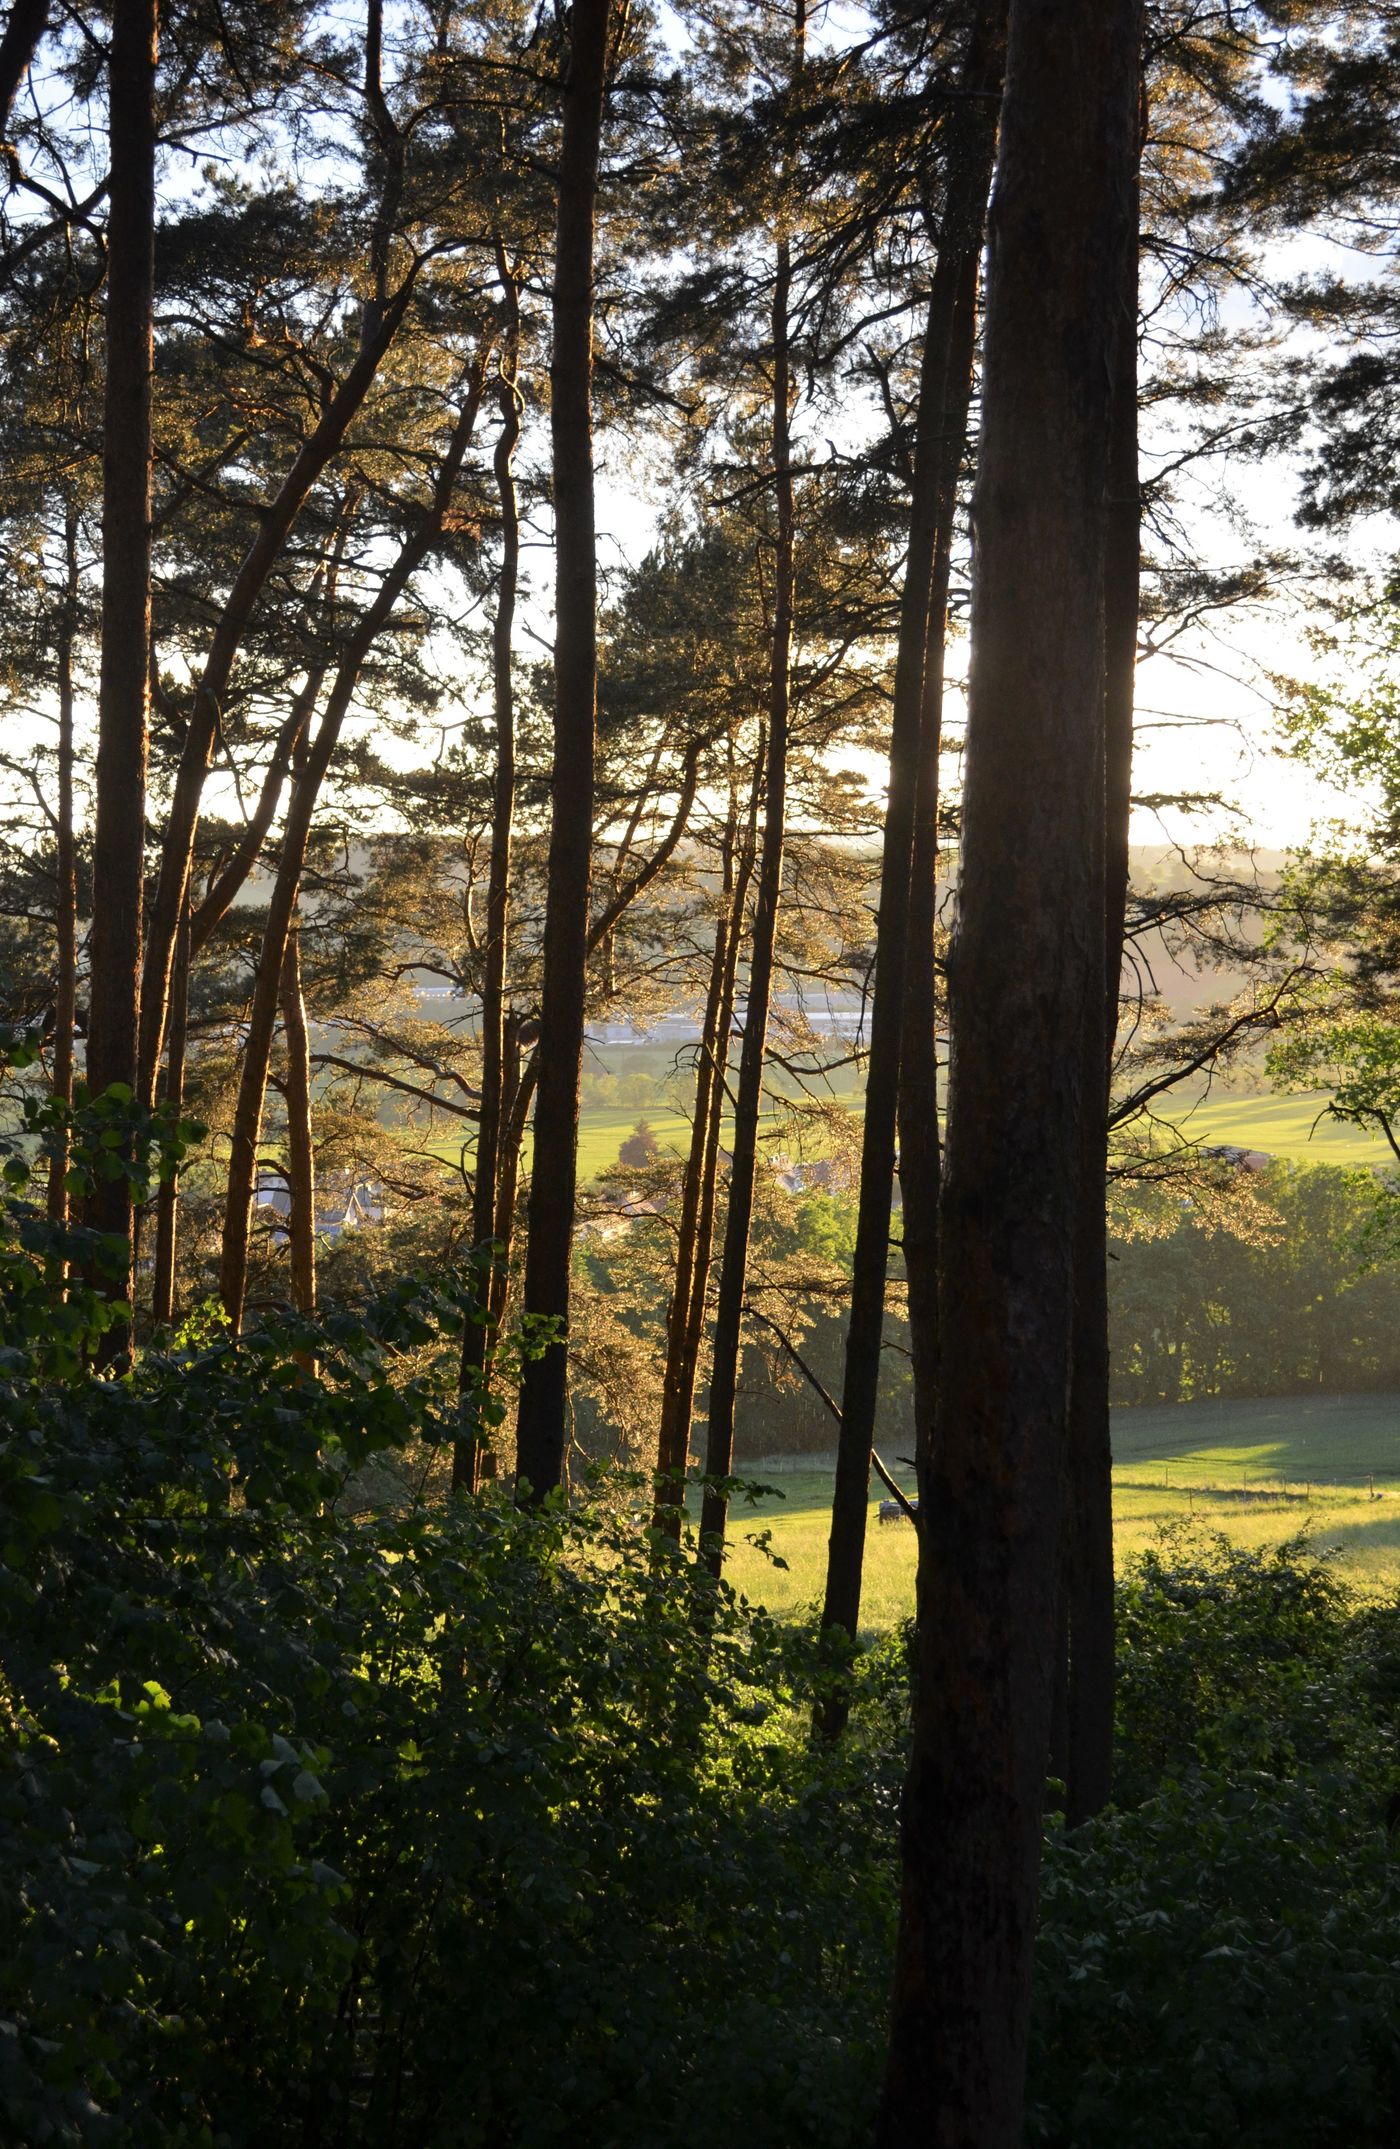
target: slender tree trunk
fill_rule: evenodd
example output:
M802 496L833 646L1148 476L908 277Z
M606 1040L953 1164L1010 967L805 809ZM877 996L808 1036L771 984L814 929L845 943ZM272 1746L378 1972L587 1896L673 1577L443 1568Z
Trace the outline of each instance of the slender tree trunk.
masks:
M679 1542L699 1352L710 1264L719 1144L723 1118L738 955L753 859L754 818L759 790L756 766L746 841L739 826L737 798L733 796L723 841L721 904L717 917L696 1081L696 1101L678 1225L676 1270L667 1321L667 1353L658 1444L657 1527L674 1542Z
M973 619L958 926L951 958L953 1049L940 1245L940 1389L920 1537L922 1580L911 1760L903 1810L903 1885L889 2061L877 2137L882 2149L1018 2149L1022 2136L1025 2057L1052 1685L1078 1190L1085 1113L1101 1109L1101 1084L1085 1094L1081 1042L1091 1008L1103 1006L1103 749L1103 559L1111 379L1121 308L1120 255L1130 217L1137 23L1133 0L1012 0L999 164L991 214L982 429L975 500Z
M901 1231L908 1304L915 1415L915 1455L921 1498L932 1434L938 1375L938 1211L941 1171L938 1059L937 901L942 723L949 587L958 483L972 391L980 249L964 253L952 341L945 439L947 458L930 601L910 896L910 919L899 1093L899 1165L902 1200Z
M175 962L172 973L172 1010L162 1094L165 1105L178 1119L183 1109L188 1020L188 995L191 954L191 924L187 908L177 940ZM151 1321L156 1328L171 1326L174 1319L179 1196L177 1175L173 1172L161 1181L156 1194L156 1234Z
M182 1107L188 1039L188 997L191 966L230 908L260 858L293 758L303 754L306 730L322 691L328 666L324 660L311 668L278 734L255 809L231 858L206 886L202 900L195 906L191 891L178 936L167 994L161 1095L179 1111ZM178 1193L175 1178L163 1181L157 1193L157 1239L153 1304L156 1323L173 1319L178 1220ZM336 532L323 592L328 623L351 516L348 511Z
M87 1068L88 1089L96 1095L115 1083L136 1090L141 966L151 593L150 475L154 265L156 0L116 0L108 65L110 157L103 452L103 576ZM112 1296L132 1298L134 1247L130 1180L124 1175L98 1183L89 1203L89 1223L127 1243L126 1276L103 1281ZM122 1331L111 1330L107 1356L123 1348Z
M233 904L258 863L277 812L287 777L304 743L306 731L320 697L329 665L324 657L309 665L305 679L276 737L255 808L232 855L210 881L191 918L191 953L199 955ZM349 494L337 522L323 574L317 576L308 606L308 625L313 624L318 610L325 629L330 630L344 551L360 497L358 492Z
M283 958L279 995L287 1063L284 1095L287 1123L289 1212L288 1233L293 1301L301 1314L314 1315L317 1304L315 1213L315 1174L309 1034L302 985L299 920L294 912Z
M776 524L771 654L764 775L764 820L735 1111L734 1136L712 1355L705 1469L706 1478L723 1481L731 1474L749 1244L755 1189L763 1072L783 874L794 589L794 493L790 451L792 387L789 336L791 245L785 233L778 241L771 319L773 362L771 420ZM718 1482L705 1487L701 1520L702 1558L717 1576L722 1565L728 1501ZM803 19L799 13L799 52Z
M551 827L544 934L540 1045L525 1280L525 1311L558 1322L562 1334L525 1368L517 1423L517 1473L529 1499L539 1502L561 1483L566 1441L567 1332L576 1183L578 1110L585 1018L597 683L596 550L592 424L593 312L595 221L610 13L609 0L575 0L563 108L554 281L551 419L556 547L555 705Z
M859 1617L872 1449L880 1378L903 1030L905 1024L913 865L925 722L931 598L940 552L946 563L965 411L970 352L960 370L958 345L970 330L968 285L975 305L975 283L995 144L996 98L1002 71L1003 30L999 8L978 19L963 72L964 99L948 141L947 208L929 304L918 401L910 526L896 659L857 1224L822 1628L840 1627L854 1640ZM835 1700L822 1717L829 1734L840 1729L845 1709Z
M513 461L520 433L522 404L518 385L519 317L515 284L502 263L502 277L509 299L509 320L501 386L502 425L495 449L494 468L501 513L502 550L493 633L493 697L496 747L481 1013L482 1075L473 1201L473 1241L479 1247L496 1238L506 1075L506 995L511 857L515 792L515 740L512 650L519 567L519 516ZM486 1323L467 1322L460 1375L462 1394L477 1399L486 1381L491 1342L489 1286ZM454 1447L453 1485L474 1492L479 1481L482 1446L474 1431L465 1431Z
M1111 1791L1115 1685L1115 1634L1106 1223L1105 1202L1108 1094L1117 1033L1128 880L1135 671L1140 599L1140 491L1138 461L1138 240L1136 192L1131 235L1124 259L1107 500L1105 575L1105 997L1101 1021L1091 1018L1085 1037L1085 1082L1101 1081L1104 1110L1087 1122L1080 1204L1074 1355L1069 1431L1066 1544L1068 1557L1067 1820L1073 1826L1103 1809Z
M260 595L311 490L340 447L367 394L407 312L415 285L412 271L386 306L366 308L365 334L355 360L301 448L258 523L218 619L194 696L167 820L151 914L143 982L140 1060L142 1094L152 1095L168 1017L170 975L180 915L188 895L205 780L218 731L219 718L243 636Z
M527 1025L508 1013L504 1027L502 1103L502 1134L499 1147L495 1215L492 1235L501 1250L493 1270L488 1300L491 1329L498 1334L509 1291L509 1268L514 1239L520 1163L526 1127L535 1090L537 1061L533 1058L523 1071L521 1063L522 1034Z
M65 588L56 651L58 718L55 930L57 963L53 1027L52 1081L54 1098L71 1106L74 1088L78 927L73 785L74 769L74 705L73 664L78 586L76 514L70 509L65 518ZM70 1164L67 1129L61 1130L50 1158L46 1208L50 1221L66 1223L69 1209L66 1175Z
M256 970L247 1034L244 1042L227 1180L220 1271L220 1297L234 1329L241 1325L245 1301L256 1160L284 960L316 804L366 658L416 570L426 559L440 533L478 413L488 352L482 345L452 439L438 475L432 504L403 545L341 655L318 730L295 774Z
M0 44L0 136L7 132L15 99L32 63L39 43L47 27L51 0L13 0Z

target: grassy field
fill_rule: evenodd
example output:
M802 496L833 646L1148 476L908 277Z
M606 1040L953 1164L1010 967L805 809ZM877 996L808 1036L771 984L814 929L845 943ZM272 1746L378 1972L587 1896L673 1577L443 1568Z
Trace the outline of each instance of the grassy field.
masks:
M1241 1544L1262 1548L1306 1529L1316 1546L1333 1550L1346 1577L1369 1592L1400 1589L1400 1395L1226 1402L1114 1413L1116 1539L1120 1558L1151 1543L1165 1524L1188 1523L1226 1532ZM823 1587L831 1485L831 1469L767 1464L747 1472L778 1488L780 1494L734 1510L730 1577L746 1594L785 1614L816 1603ZM876 1519L879 1487L872 1498L863 1618L871 1630L886 1628L913 1610L915 1534L907 1521L884 1525ZM786 1568L776 1567L754 1540L766 1533ZM899 1470L897 1477L912 1488L912 1472Z
M1236 1095L1219 1088L1209 1096L1167 1114L1189 1139L1205 1144L1227 1144L1262 1151L1298 1164L1384 1167L1394 1161L1383 1139L1323 1116L1324 1095ZM638 1119L645 1116L660 1147L685 1154L691 1125L671 1086L658 1081L655 1105L589 1103L584 1106L580 1128L580 1176L588 1180L615 1164L621 1142L630 1135ZM852 1095L847 1108L859 1113L862 1099Z
M1190 1139L1206 1144L1229 1144L1258 1150L1298 1163L1343 1166L1386 1166L1394 1162L1385 1139L1325 1116L1326 1095L1235 1094L1218 1088L1199 1102L1167 1113Z
M1384 1139L1320 1116L1325 1100L1322 1096L1237 1095L1218 1090L1213 1096L1170 1115L1191 1140L1205 1144L1226 1144L1257 1150L1300 1164L1383 1167L1394 1163ZM580 1117L579 1170L581 1181L593 1180L616 1165L620 1146L644 1118L660 1148L682 1157L688 1150L691 1123L673 1085L658 1079L651 1101L607 1102L585 1101ZM461 1134L441 1133L426 1146L455 1161L462 1147ZM778 1113L766 1114L770 1139L782 1136ZM862 1100L852 1094L846 1108L859 1113Z

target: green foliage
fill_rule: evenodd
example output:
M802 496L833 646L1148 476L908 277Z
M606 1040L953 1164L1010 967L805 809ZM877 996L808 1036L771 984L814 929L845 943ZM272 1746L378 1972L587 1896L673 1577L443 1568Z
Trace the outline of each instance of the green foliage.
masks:
M1214 2144L1379 2146L1394 2140L1400 2090L1400 1865L1384 1824L1395 1786L1400 1614L1394 1606L1359 1614L1300 1543L1263 1556L1184 1536L1137 1564L1122 1593L1121 1807L1076 1833L1052 1832L1044 1875L1031 2139L1069 2149L1110 2149L1127 2140L1162 2149L1214 2149Z
M546 2149L552 2144L854 2149L868 2139L880 2063L896 1900L896 1818L906 1739L907 1667L902 1635L857 1660L853 1726L836 1752L806 1734L830 1661L806 1629L783 1629L652 1535L646 1481L602 1476L569 1506L519 1514L495 1493L435 1506L410 1493L412 1471L458 1432L457 1362L479 1275L408 1276L357 1311L270 1321L241 1338L203 1312L117 1380L95 1376L60 1319L82 1326L96 1301L12 1191L0 1263L0 2139L42 2144L241 2149ZM1119 1807L1071 1836L1052 1823L1045 1871L1031 2138L1055 2146L1389 2144L1400 2077L1400 1877L1386 1831L1400 1725L1400 1611L1356 1609L1301 1544L1258 1556L1183 1534L1136 1564L1122 1585ZM366 1504L373 1459L395 1463L393 1504Z
M494 1499L357 1514L356 1466L447 1442L456 1428L455 1366L466 1288L413 1276L359 1314L271 1323L238 1340L207 1325L117 1381L51 1377L20 1334L5 1334L0 1500L7 1524L0 1579L4 1719L0 1811L0 2135L64 2143L489 2143L711 2138L715 2119L773 2145L856 2139L874 2055L891 1886L887 1828L867 1835L848 1798L894 1806L892 1756L811 1756L794 1730L820 1666L686 1559L659 1556L646 1528L647 1488L529 1517ZM869 1985L862 2035L840 2039L853 1975ZM710 2069L718 2086L697 2102L695 2069ZM870 1883L849 1900L853 1858Z
M1206 1397L1287 1395L1312 1390L1351 1392L1400 1386L1400 1272L1392 1262L1394 1190L1370 1172L1275 1166L1252 1181L1254 1197L1237 1230L1217 1228L1208 1213L1182 1200L1164 1232L1116 1238L1109 1268L1114 1403L1188 1402Z

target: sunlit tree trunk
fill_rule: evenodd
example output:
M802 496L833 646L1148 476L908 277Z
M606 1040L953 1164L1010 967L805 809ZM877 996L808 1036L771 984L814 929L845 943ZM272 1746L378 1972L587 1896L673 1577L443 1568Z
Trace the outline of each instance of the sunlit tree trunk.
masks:
M942 501L930 601L910 896L910 917L898 1108L902 1251L906 1278L914 1399L916 1468L922 1497L937 1393L938 1335L938 1209L941 1169L938 1050L937 901L942 724L950 574L959 475L971 397L979 266L978 253L970 249L963 256L951 345Z
M162 1100L177 1119L183 1110L188 1020L189 974L191 955L190 921L187 911L178 934L171 986L172 1008L166 1066L162 1086ZM178 1176L173 1172L161 1181L156 1194L156 1229L151 1320L156 1328L169 1326L174 1320L179 1219Z
M13 0L0 42L0 135L7 131L15 99L33 61L36 50L47 27L51 0Z
M155 187L155 83L157 20L156 0L116 0L108 62L110 158L103 439L103 571L89 1011L86 1069L89 1090L98 1094L115 1083L136 1090L141 968L151 595L150 509ZM127 1242L126 1276L102 1282L115 1297L132 1297L134 1246L130 1181L123 1175L99 1182L89 1202L88 1222ZM110 1352L123 1347L120 1329L107 1336Z
M947 142L946 206L928 312L917 409L910 524L896 658L858 1208L823 1621L855 1638L860 1606L870 1467L880 1380L902 1041L905 1024L912 888L920 771L933 752L935 815L938 709L927 712L934 736L924 745L934 571L942 562L943 602L970 365L969 283L973 296L992 164L1003 37L1001 9L976 22L961 85L965 97ZM843 1712L837 1699L823 1714L827 1732L839 1730ZM925 1188L910 1189L915 1203L925 1197Z
M283 958L279 995L286 1060L284 1094L287 1128L288 1240L293 1300L299 1312L309 1316L317 1311L315 1209L315 1170L309 1033L302 984L299 917L294 913Z
M886 2149L1020 2149L1024 2075L1050 1712L1073 1307L1075 1233L1085 1114L1102 1110L1102 1082L1085 1087L1082 1036L1104 996L1103 560L1111 384L1121 312L1121 254L1132 212L1137 22L1133 0L1012 0L999 161L991 214L981 440L974 506L973 616L958 923L950 959L953 1041L940 1237L940 1386L920 1534L921 1583L912 1750L902 1818L903 1883L888 2067L876 2140Z
M74 816L74 703L73 660L78 592L77 515L70 509L65 518L65 579L63 605L55 650L58 707L57 784L55 855L56 984L53 1014L52 1081L54 1098L67 1105L72 1103L75 1063L78 916ZM50 1156L46 1208L50 1221L66 1222L69 1210L66 1176L69 1166L69 1147L66 1130L60 1131Z
M667 1349L658 1450L657 1524L666 1536L678 1542L711 1259L720 1141L724 1112L739 951L753 865L758 782L756 769L746 831L739 825L736 799L725 831L720 909L717 919L696 1083L696 1106L679 1216L676 1269L667 1322Z
M763 1074L783 876L794 593L794 489L791 456L792 381L790 344L791 244L786 232L778 240L771 315L772 368L771 437L775 512L770 667L764 771L764 814L735 1107L733 1143L712 1352L705 1464L706 1479L725 1480L731 1473L749 1247L756 1179ZM707 1483L701 1504L702 1557L716 1575L722 1566L728 1500L719 1483ZM800 4L796 23L798 65L805 34L805 17Z
M512 662L514 618L518 585L520 530L513 456L520 437L522 406L518 384L519 312L515 283L502 261L502 280L508 295L509 316L501 380L502 423L493 457L501 517L502 547L492 645L495 758L481 1014L482 1074L473 1195L473 1240L477 1247L496 1239L506 1079L506 977L509 931L511 854L515 797L515 730ZM486 1323L469 1322L464 1335L461 1381L463 1395L476 1399L484 1382L492 1341L489 1286ZM453 1482L458 1489L476 1490L483 1447L470 1428L454 1445ZM509 1258L503 1246L497 1259L503 1263Z
M1087 1120L1080 1202L1074 1353L1069 1428L1065 1588L1069 1653L1066 1734L1067 1818L1072 1826L1102 1809L1111 1790L1115 1683L1114 1592L1106 1221L1107 1125L1108 1093L1117 1032L1128 882L1134 695L1140 595L1140 491L1138 461L1138 235L1136 201L1123 270L1108 493L1105 569L1105 996L1102 1020L1091 1019L1085 1037L1085 1082L1101 1081L1104 1109Z
M579 1092L584 1037L594 778L597 667L597 572L592 423L593 321L595 218L610 14L609 0L576 0L570 15L570 47L564 91L554 280L551 403L556 569L555 695L552 809L544 933L538 1090L535 1113L524 1294L525 1313L558 1322L560 1334L524 1371L517 1423L517 1470L523 1494L538 1502L561 1484L566 1441L567 1332L576 1184Z

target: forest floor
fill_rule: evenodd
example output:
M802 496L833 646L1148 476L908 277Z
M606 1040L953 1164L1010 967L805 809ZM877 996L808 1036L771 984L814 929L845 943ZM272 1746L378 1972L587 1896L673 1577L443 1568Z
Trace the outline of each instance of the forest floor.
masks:
M1305 1531L1313 1545L1334 1554L1340 1574L1368 1594L1400 1590L1400 1394L1225 1401L1116 1411L1113 1419L1116 1544L1120 1561L1152 1544L1166 1527L1219 1530L1246 1547L1265 1548ZM737 1503L730 1516L736 1546L727 1570L736 1587L781 1615L812 1607L823 1592L832 1477L831 1458L740 1465L740 1474L776 1488L751 1507ZM873 1477L863 1620L870 1630L886 1629L912 1612L916 1547L911 1524L877 1520L881 1487ZM782 1568L754 1541L766 1532ZM900 1467L896 1478L912 1491L913 1471Z

